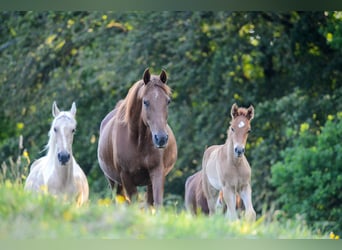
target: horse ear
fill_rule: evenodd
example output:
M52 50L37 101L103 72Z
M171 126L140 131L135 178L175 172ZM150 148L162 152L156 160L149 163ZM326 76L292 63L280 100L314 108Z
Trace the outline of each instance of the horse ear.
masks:
M231 111L231 115L233 119L237 117L238 115L238 107L236 103L235 102L232 106Z
M247 110L247 115L246 116L248 120L252 120L254 117L254 108L251 104L250 106Z
M77 109L76 108L76 103L74 102L73 101L72 106L70 111L73 116L77 115L76 114Z
M52 113L53 117L59 116L57 115L61 112L60 111L57 106L56 101L54 101L52 107Z
M160 75L160 80L164 83L166 83L167 79L167 75L165 71L166 70L162 70L161 74Z
M143 76L143 80L146 85L150 80L151 76L151 75L149 71L149 68L148 68L144 71Z

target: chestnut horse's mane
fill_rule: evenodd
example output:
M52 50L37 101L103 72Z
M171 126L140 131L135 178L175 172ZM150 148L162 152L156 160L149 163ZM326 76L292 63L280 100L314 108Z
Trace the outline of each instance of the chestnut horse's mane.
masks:
M171 88L166 84L159 80L159 76L151 76L151 81L146 84L141 80L137 82L129 89L128 93L125 98L119 104L117 108L118 115L117 117L119 122L129 124L133 119L136 123L138 121L133 118L134 115L140 115L141 108L142 104L142 99L145 92L149 89L155 87L160 87L169 97L171 94Z

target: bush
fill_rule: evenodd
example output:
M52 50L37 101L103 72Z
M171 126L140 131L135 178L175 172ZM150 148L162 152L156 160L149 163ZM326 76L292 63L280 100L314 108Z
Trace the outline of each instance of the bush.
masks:
M283 160L275 164L271 169L272 173L271 183L276 187L278 197L277 201L282 209L292 217L298 214L303 214L308 223L319 229L332 231L340 235L342 232L342 192L342 148L341 144L342 124L342 112L339 112L336 116L328 115L328 119L321 131L311 131L307 123L301 125L298 134L298 138L294 140L293 146L286 149L281 153Z

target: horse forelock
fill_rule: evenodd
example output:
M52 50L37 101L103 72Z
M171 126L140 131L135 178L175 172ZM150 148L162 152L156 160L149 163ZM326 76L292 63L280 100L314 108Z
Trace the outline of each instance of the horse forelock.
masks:
M231 126L234 121L235 120L239 117L242 117L240 116L247 118L245 119L249 120L248 117L248 109L244 108L240 107L242 108L238 108L237 115L234 119L231 120L230 124Z
M238 111L238 116L245 116L247 119L248 110L245 108L239 108Z

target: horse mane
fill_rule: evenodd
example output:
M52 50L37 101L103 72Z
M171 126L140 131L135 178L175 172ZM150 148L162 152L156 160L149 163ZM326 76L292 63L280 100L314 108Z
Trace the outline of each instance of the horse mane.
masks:
M135 114L140 114L141 109L142 105L142 98L145 92L149 89L155 87L160 87L169 97L171 94L171 89L168 85L161 82L158 76L151 76L151 81L146 85L142 79L138 81L129 89L128 93L125 98L119 103L117 112L118 116L117 117L118 121L125 124L129 124Z
M237 111L238 115L236 116L243 116L247 117L248 112L247 108L241 107L237 109L239 110Z

